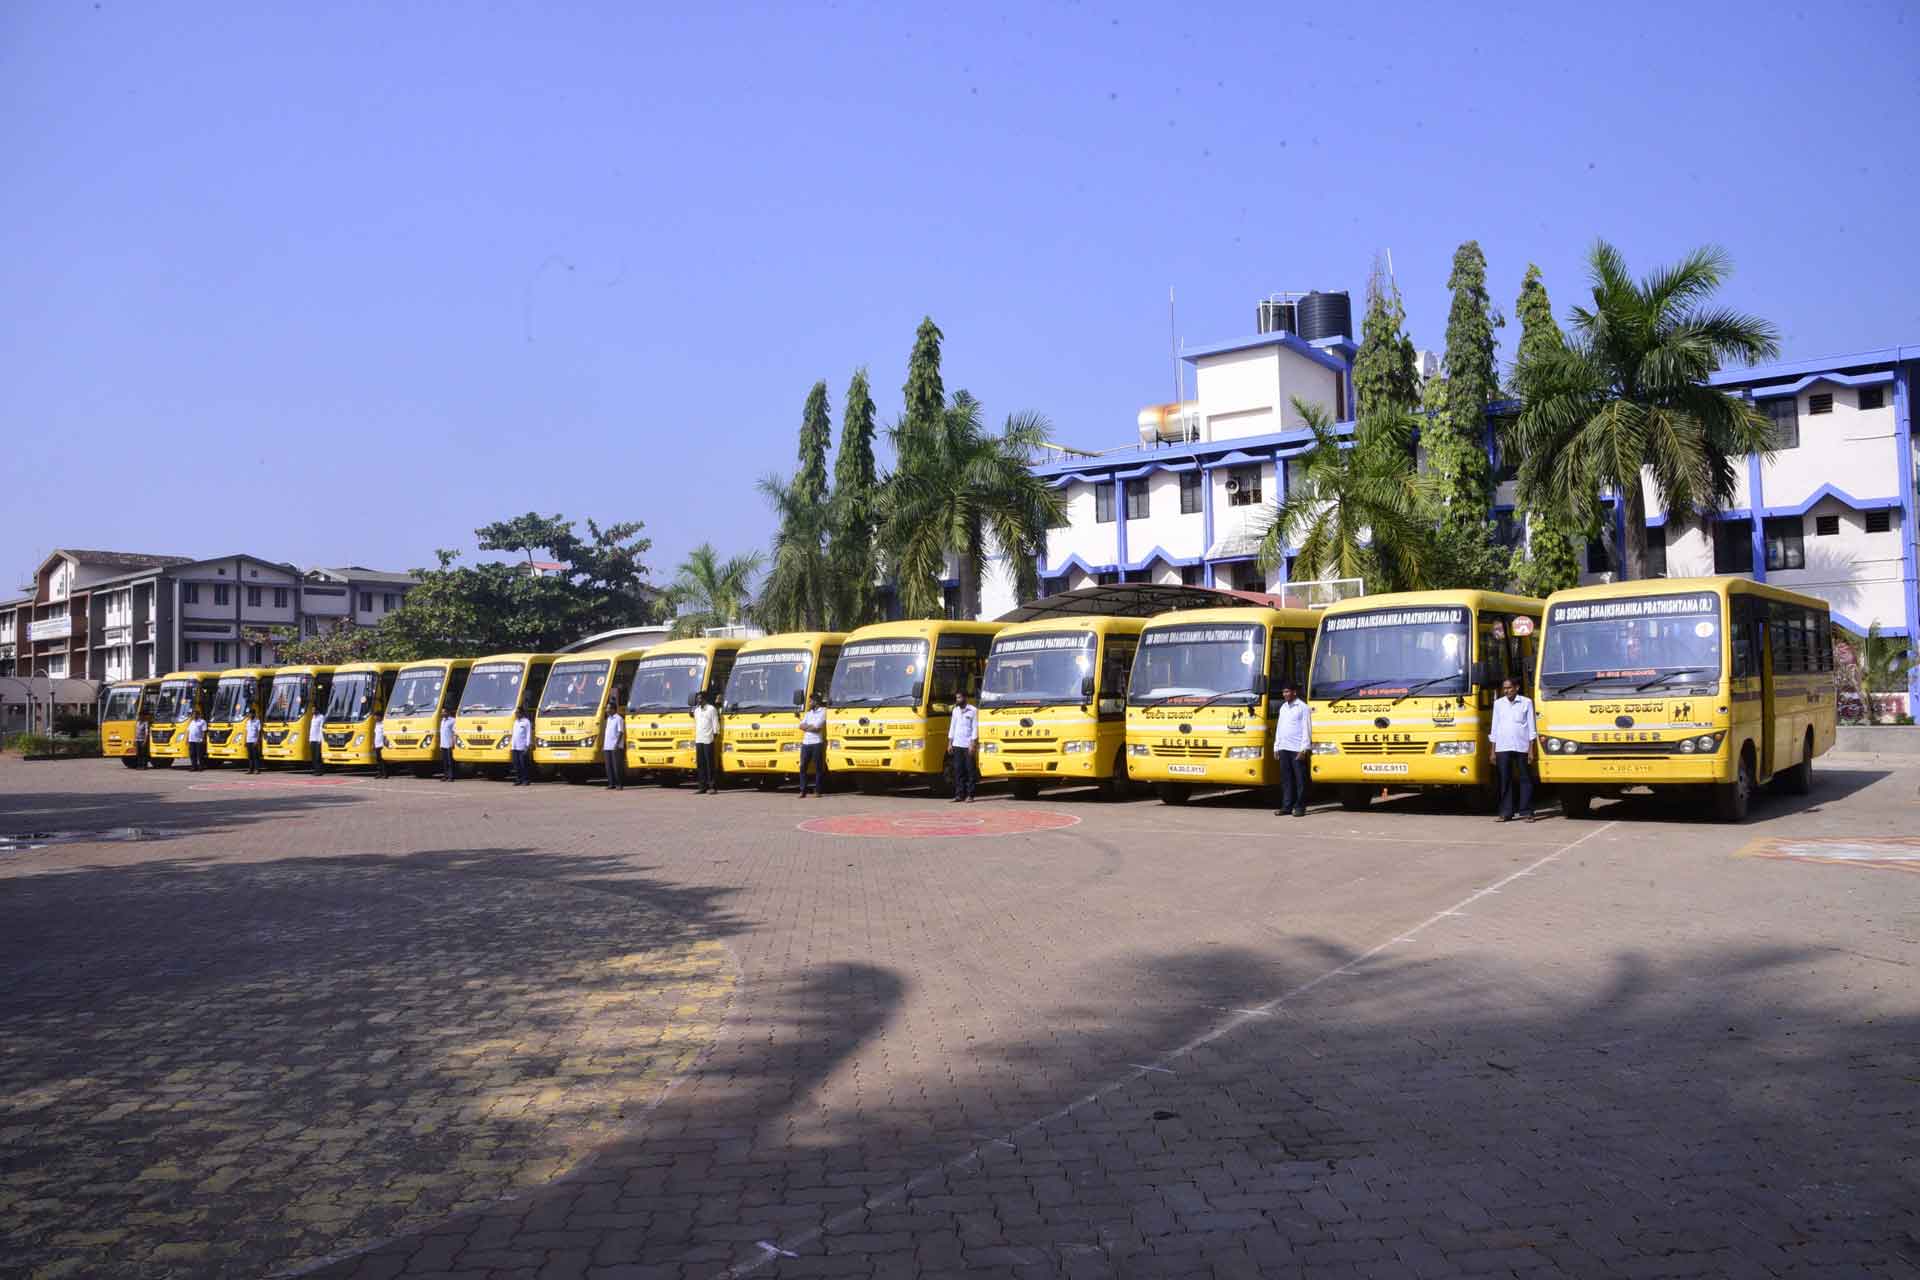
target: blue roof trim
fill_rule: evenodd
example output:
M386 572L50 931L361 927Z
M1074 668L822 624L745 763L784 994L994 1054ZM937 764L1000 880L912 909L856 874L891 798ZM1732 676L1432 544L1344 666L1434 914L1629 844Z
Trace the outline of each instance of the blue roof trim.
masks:
M1769 517L1803 515L1820 501L1831 498L1856 511L1891 509L1899 507L1901 500L1898 495L1864 499L1856 498L1828 482L1797 505L1763 506L1763 514Z
M1119 566L1114 563L1095 565L1085 560L1076 553L1070 553L1061 563L1049 569L1042 558L1040 573L1042 577L1059 577L1076 568L1085 573L1094 574L1119 570Z
M1283 347L1343 375L1348 370L1349 362L1295 335L1282 331L1184 349L1180 353L1180 358L1190 362L1205 357L1275 346Z
M1310 428L1290 428L1279 432L1161 448L1131 448L1089 458L1080 457L1051 464L1038 464L1031 468L1035 475L1053 488L1074 480L1090 483L1116 478L1117 473L1126 472L1124 479L1159 470L1184 471L1233 461L1226 455L1240 455L1238 462L1268 461L1278 452L1284 457L1311 449L1315 438ZM1351 420L1333 425L1335 435L1351 437L1357 425Z
M1781 379L1842 369L1920 359L1920 345L1901 345L1889 347L1737 369L1722 370L1709 376L1709 386L1742 385L1772 379Z
M1860 623L1829 604L1830 619L1857 635L1866 636L1870 625ZM1903 626L1888 627L1882 624L1880 631L1881 636L1896 637L1905 637L1909 630ZM1805 594L1818 594L1808 590Z
M1136 571L1149 568L1154 561L1158 560L1172 567L1180 567L1202 563L1204 556L1186 557L1177 557L1166 551L1163 547L1157 545L1140 560L1124 566L1128 571Z
M1851 387L1891 383L1894 379L1894 372L1889 369L1864 374L1852 375L1831 372L1808 375L1790 384L1773 385L1753 388L1751 393L1754 398L1775 398L1797 393L1817 383L1828 382Z

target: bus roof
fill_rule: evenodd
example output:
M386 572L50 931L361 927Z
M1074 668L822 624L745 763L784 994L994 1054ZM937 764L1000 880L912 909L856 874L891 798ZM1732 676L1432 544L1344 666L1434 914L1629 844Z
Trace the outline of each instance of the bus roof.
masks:
M867 640L914 638L928 638L943 633L982 635L994 635L1010 624L944 619L917 619L883 622L861 627L848 634L846 643L851 644Z
M333 668L334 675L362 673L382 673L399 671L405 664L386 662L358 662L338 665Z
M525 653L503 653L473 659L471 664L514 663L524 664L536 661L552 661L562 655Z
M1642 579L1570 588L1553 593L1547 600L1548 605L1570 600L1612 599L1632 596L1685 594L1692 592L1712 592L1718 594L1748 594L1820 610L1831 610L1830 601L1737 575L1718 575L1697 577Z
M109 683L109 690L124 688L147 688L158 685L161 681L161 677L152 677L148 678L132 678L113 681Z
M735 637L687 637L663 642L647 649L644 655L649 658L698 655L710 658L718 653L739 651L748 641Z
M1203 625L1208 623L1247 622L1310 631L1316 629L1322 611L1311 609L1282 609L1257 606L1174 610L1149 619L1144 630L1150 631L1164 626L1179 625Z
M1541 613L1545 603L1544 599L1505 593L1473 589L1415 591L1373 594L1349 598L1329 605L1317 612L1330 616L1387 608L1455 605L1477 609L1488 608L1519 612Z
M164 682L183 681L217 680L222 673L211 671L174 671L159 678Z
M402 671L426 668L442 668L450 670L471 666L475 660L471 658L443 658L425 659L396 664Z
M260 667L244 667L227 669L218 673L220 679L249 678L257 679L275 674L276 668Z
M330 675L336 670L335 666L328 664L312 664L284 666L274 669L273 674L277 677L287 675Z
M1136 635L1150 623L1151 619L1140 617L1105 615L1070 615L1062 614L1005 625L995 638L1009 638L1027 635L1083 632L1099 635L1117 634Z
M746 642L740 650L741 654L771 650L804 649L816 652L822 647L844 643L848 633L820 631L794 631L774 634L755 638Z
M643 647L639 648L611 648L570 652L555 656L555 665L557 666L592 660L616 662L629 659L637 659L655 651L657 647Z

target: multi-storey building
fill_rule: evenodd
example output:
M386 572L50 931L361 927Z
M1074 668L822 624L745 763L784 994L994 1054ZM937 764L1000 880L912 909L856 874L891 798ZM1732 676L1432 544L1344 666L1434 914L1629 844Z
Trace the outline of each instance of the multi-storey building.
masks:
M90 550L65 549L54 552L36 569L28 595L0 603L0 674L43 675L55 679L116 679L135 674L143 657L150 671L156 642L155 622L161 595L159 584L170 569L191 563L188 557Z

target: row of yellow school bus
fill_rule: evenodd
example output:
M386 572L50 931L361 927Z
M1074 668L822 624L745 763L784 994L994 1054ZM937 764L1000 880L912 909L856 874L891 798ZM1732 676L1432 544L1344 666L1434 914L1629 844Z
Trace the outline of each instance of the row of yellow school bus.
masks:
M669 785L695 771L691 705L704 693L722 705L721 770L770 786L799 771L802 710L816 693L826 696L829 769L877 792L902 781L951 786L949 731L956 692L978 700L980 773L1025 800L1047 784L1096 785L1113 797L1148 783L1170 804L1201 788L1267 788L1278 782L1270 715L1286 684L1297 687L1313 709L1311 779L1355 809L1384 789L1450 789L1484 799L1494 786L1487 731L1498 686L1511 676L1536 697L1540 773L1570 817L1586 813L1593 797L1637 786L1704 788L1720 818L1739 820L1762 783L1805 792L1813 759L1834 744L1836 704L1828 611L1824 602L1737 577L1635 581L1565 591L1545 601L1473 590L1358 597L1319 611L1225 606L1144 617L1077 616L1009 624L936 620L883 623L851 632L676 640L643 650L177 674L112 687L102 716L105 750L133 762L135 722L147 717L153 763L186 757L185 722L204 714L211 760L244 760L243 720L258 708L268 762L303 763L372 766L375 720L384 725L384 762L429 771L441 763L439 720L453 711L456 765L497 776L505 772L515 712L533 714L533 763L548 775L597 773L610 709L623 709L628 768Z

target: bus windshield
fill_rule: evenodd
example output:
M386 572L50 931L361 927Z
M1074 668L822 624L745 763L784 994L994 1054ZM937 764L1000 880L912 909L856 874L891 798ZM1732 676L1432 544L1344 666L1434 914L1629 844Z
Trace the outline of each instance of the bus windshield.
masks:
M131 721L137 718L142 689L135 687L130 688L117 688L110 690L101 714L102 721Z
M1097 638L1092 632L1063 632L1003 637L994 641L985 670L980 700L981 706L1032 705L1085 702L1091 696L1083 683L1095 674Z
M640 711L684 710L689 707L692 697L704 687L708 659L702 654L685 654L642 659L635 668L634 681L629 695L628 710Z
M197 682L188 679L162 682L154 713L154 720L162 722L184 722L191 718L195 702Z
M445 678L445 672L438 667L404 671L399 676L389 700L388 715L393 716L418 716L431 714L437 707Z
M324 719L329 723L358 723L373 715L375 698L379 677L376 672L350 672L337 674L333 681Z
M1264 670L1265 627L1259 624L1195 624L1145 630L1131 674L1128 702L1132 706L1149 706L1167 703L1250 704L1259 696L1254 691L1254 677Z
M253 677L233 677L222 679L217 685L208 719L216 723L229 723L243 719L253 710L253 693L256 681Z
M556 663L550 672L538 710L539 715L590 715L599 711L605 691L610 664L606 658L596 660Z
M730 708L745 711L775 711L796 709L804 698L812 659L811 653L804 649L766 650L738 654L729 678L724 699Z
M460 715L493 715L510 713L517 709L519 692L524 674L522 663L483 663L472 667L459 709Z
M864 641L846 646L835 669L829 696L833 706L901 704L918 707L926 684L928 643L922 639Z
M1309 699L1406 695L1410 692L1446 696L1467 692L1469 680L1469 610L1463 606L1371 610L1324 617L1314 651Z
M1570 601L1556 605L1548 611L1541 664L1541 686L1549 696L1575 696L1592 690L1594 696L1609 696L1656 680L1665 689L1718 684L1721 662L1721 608L1718 594L1703 593Z
M306 675L283 675L274 677L267 708L262 719L271 722L283 723L298 720L307 714L311 677Z

